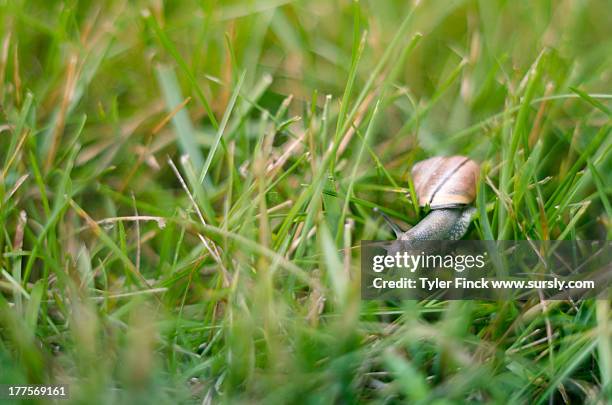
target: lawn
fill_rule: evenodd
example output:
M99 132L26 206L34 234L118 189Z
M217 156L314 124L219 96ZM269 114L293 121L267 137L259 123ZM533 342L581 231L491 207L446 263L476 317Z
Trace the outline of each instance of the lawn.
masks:
M69 384L70 403L436 403L605 404L612 399L612 314L609 300L551 301L362 301L360 294L360 241L393 239L378 210L407 230L427 213L416 205L410 172L413 163L437 155L463 154L481 163L475 217L464 239L505 240L612 240L612 9L609 0L480 1L218 0L164 2L160 0L58 1L0 0L0 384Z

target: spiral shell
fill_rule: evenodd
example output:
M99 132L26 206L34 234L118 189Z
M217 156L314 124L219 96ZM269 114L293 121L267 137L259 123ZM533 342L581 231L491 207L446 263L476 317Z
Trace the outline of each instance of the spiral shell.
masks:
M445 157L439 156L430 158L415 164L412 170L412 176L419 205L424 206L428 205L433 209L447 208L471 204L476 196L476 188L480 171L479 164L465 156L455 156Z

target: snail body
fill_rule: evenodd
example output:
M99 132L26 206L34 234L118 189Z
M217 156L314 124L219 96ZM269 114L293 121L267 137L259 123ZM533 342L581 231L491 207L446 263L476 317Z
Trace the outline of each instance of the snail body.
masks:
M429 206L432 210L426 217L408 231L404 232L396 232L398 240L408 241L413 240L458 240L466 233L475 210L470 204L474 201L480 169L476 162L464 156L452 156L448 157L435 157L419 162L413 167L412 172L417 199L420 206Z
M461 239L468 229L472 216L475 211L474 207L467 207L463 208L444 208L433 210L422 220L409 230L398 235L398 240L403 240L407 241L414 240L456 240Z

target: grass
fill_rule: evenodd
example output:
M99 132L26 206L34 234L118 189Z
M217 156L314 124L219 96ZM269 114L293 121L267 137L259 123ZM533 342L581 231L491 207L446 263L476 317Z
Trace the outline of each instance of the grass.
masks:
M413 162L438 154L461 153L483 162L477 202L478 215L466 239L611 239L611 37L606 1L511 2L497 1L372 2L280 1L133 2L114 0L106 2L0 1L0 383L68 383L72 402L121 403L294 403L605 403L612 398L612 351L610 301L550 302L362 302L359 295L359 240L392 238L374 207L408 226L424 215L415 204L409 170Z

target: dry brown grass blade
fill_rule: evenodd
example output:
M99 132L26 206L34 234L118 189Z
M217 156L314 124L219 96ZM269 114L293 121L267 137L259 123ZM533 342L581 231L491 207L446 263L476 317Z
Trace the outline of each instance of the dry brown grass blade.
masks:
M75 51L69 58L63 94L62 98L60 102L60 106L54 128L51 133L51 141L45 164L45 170L48 172L52 168L55 158L64 130L66 122L66 116L70 105L75 93L76 86L78 79L78 64L79 60Z

